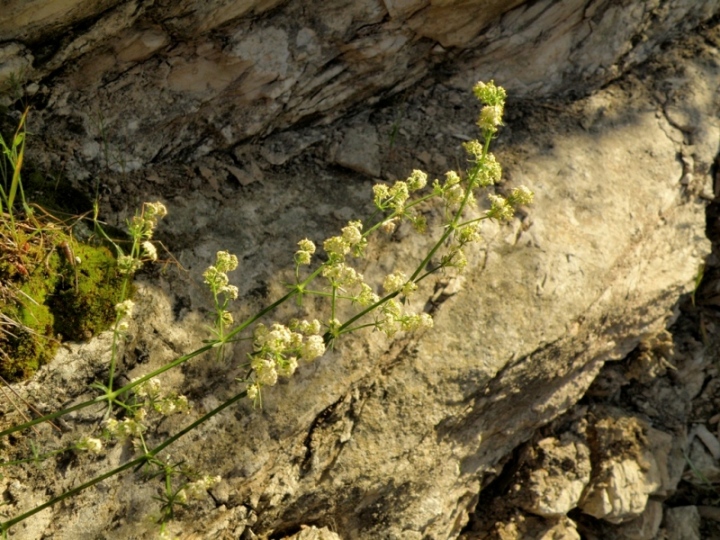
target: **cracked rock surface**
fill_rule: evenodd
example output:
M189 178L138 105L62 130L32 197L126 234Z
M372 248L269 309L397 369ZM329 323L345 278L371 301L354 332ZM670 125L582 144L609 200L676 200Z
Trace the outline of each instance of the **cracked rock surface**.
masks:
M477 106L468 90L473 80L493 78L508 89L507 119L493 149L506 172L499 193L524 183L536 193L535 204L506 225L486 224L484 248L471 256L464 277L440 276L423 284L415 303L433 314L436 326L425 334L386 340L377 333L355 334L286 382L265 392L262 411L243 400L172 446L171 455L222 478L207 500L178 514L170 530L184 538L411 539L444 538L574 538L605 527L626 527L626 538L679 529L678 510L663 523L662 498L672 496L683 476L681 435L693 397L707 386L697 340L685 339L681 355L673 356L662 331L679 316L678 300L693 290L698 269L711 249L705 231L720 141L720 56L715 1L595 2L449 2L327 2L320 15L305 2L256 1L164 2L56 2L51 9L39 1L6 3L15 24L0 18L0 62L22 64L39 104L30 156L42 165L62 167L80 189L100 188L105 219L120 227L143 201L161 199L171 212L157 233L179 264L143 276L138 284L137 311L123 355L122 375L129 380L197 347L205 337L210 300L201 276L219 248L239 254L237 321L276 300L292 277L292 251L303 236L318 242L371 211L371 188L376 181L403 178L418 167L437 177L466 161L459 144L476 136ZM129 474L112 479L15 527L12 538L145 538L157 486ZM102 335L87 344L72 344L16 392L49 411L88 397L87 381L104 377L109 339ZM0 479L7 514L15 514L129 459L130 447L116 444L98 461L48 462L42 469L20 468ZM247 348L240 343L224 364L205 357L164 375L163 384L187 394L195 406L189 417L169 416L150 437L168 436L237 392ZM432 241L401 229L377 241L359 268L370 281L412 265ZM638 397L629 413L611 399L641 384L656 385L663 402ZM66 421L80 431L88 429L95 414L80 412ZM707 26L681 40L665 41L703 22ZM5 403L3 421L18 422L18 413ZM73 29L50 48L43 39ZM293 306L274 314L279 321L295 315ZM505 502L501 486L517 486Z

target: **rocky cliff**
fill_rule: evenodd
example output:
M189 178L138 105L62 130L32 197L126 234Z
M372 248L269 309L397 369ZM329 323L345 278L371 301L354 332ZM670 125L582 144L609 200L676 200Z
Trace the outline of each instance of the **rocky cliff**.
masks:
M31 156L40 166L63 171L81 191L100 191L106 219L120 226L143 200L163 199L171 212L159 235L185 270L146 276L139 283L137 317L125 352L124 375L131 379L196 346L207 336L203 324L209 302L200 274L221 248L241 258L239 315L274 301L286 280L295 243L304 236L319 241L370 210L371 186L379 179L403 178L415 167L437 175L464 164L460 143L476 136L476 105L469 91L474 81L494 79L509 91L507 124L494 144L506 176L499 192L526 183L536 194L535 204L508 224L485 227L486 248L472 257L463 279L440 278L423 290L419 304L435 315L434 330L389 341L376 334L354 335L281 386L267 390L262 411L243 401L172 447L171 456L223 477L208 501L181 514L170 528L183 538L331 538L394 539L459 538L476 510L480 492L509 464L528 463L520 509L553 520L579 506L584 513L617 525L645 517L649 496L672 493L680 479L673 471L671 435L648 416L628 419L614 409L576 412L571 435L534 444L522 459L511 453L581 400L607 362L622 359L674 321L680 296L690 292L710 245L705 236L705 205L714 198L712 179L720 141L717 1L449 1L288 1L8 1L0 17L0 79L20 87L34 103ZM149 534L142 514L150 512L156 486L129 473L44 512L13 530L16 538L142 538ZM88 344L73 344L17 392L50 411L80 398L107 363L107 339L101 336ZM128 448L109 449L106 461L49 464L37 477L24 470L1 479L8 517L127 459ZM233 393L244 354L241 348L226 366L207 361L189 364L165 380L191 397L199 414ZM422 238L401 235L381 242L367 260L367 278L409 265L429 244ZM629 433L641 434L625 456L638 466L637 494L603 489L618 478L606 447ZM542 457L557 452L574 472L568 487L538 480L554 470ZM160 435L179 431L190 420L173 416L161 425ZM563 522L565 534L577 534L574 523ZM91 415L78 415L69 422L87 423ZM547 495L554 488L570 500Z

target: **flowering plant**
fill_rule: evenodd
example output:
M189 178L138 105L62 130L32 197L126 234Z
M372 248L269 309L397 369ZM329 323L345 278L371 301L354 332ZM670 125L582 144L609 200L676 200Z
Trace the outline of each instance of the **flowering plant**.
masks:
M161 501L161 536L167 536L165 523L173 518L175 507L205 494L220 478L196 473L183 466L159 459L158 455L179 439L246 396L260 406L263 392L275 385L280 377L291 377L301 365L321 357L342 335L365 329L375 329L391 339L400 332L412 332L433 327L431 314L412 310L407 300L417 293L420 283L437 272L461 272L468 266L467 249L481 241L481 223L486 220L511 220L517 207L532 202L533 192L522 186L512 189L506 197L490 193L485 211L478 203L478 192L499 182L503 169L488 148L502 122L506 91L492 83L478 83L473 90L483 105L477 122L482 138L464 143L470 165L466 172L450 171L430 185L426 173L415 169L409 176L390 185L381 183L373 187L373 201L380 217L370 224L353 219L339 233L320 242L325 256L321 258L314 241L302 238L294 255L294 281L285 295L241 323L235 323L229 304L240 294L227 275L238 267L238 257L223 250L217 253L216 260L202 275L214 301L213 337L205 345L115 389L114 383L119 343L127 333L135 304L128 298L129 280L144 262L157 260L157 251L151 240L159 220L167 213L162 203L148 203L127 223L133 242L127 254L118 247L118 268L126 278L121 301L117 305L108 384L94 383L101 392L96 398L2 431L1 437L100 403L108 404L103 434L107 440L129 441L141 455L1 524L0 531L5 534L11 526L114 475L132 468L144 468L164 480ZM227 345L242 338L253 342L247 360L248 371L238 392L176 433L153 446L147 442L153 417L187 412L191 405L185 396L163 391L158 376L214 349L221 360ZM367 254L372 234L390 234L403 225L423 234L439 233L424 257L411 269L396 269L376 283L368 282L353 263ZM263 323L262 319L293 298L301 303L307 295L327 300L327 313L318 319ZM85 435L73 448L91 453L103 452L102 440Z

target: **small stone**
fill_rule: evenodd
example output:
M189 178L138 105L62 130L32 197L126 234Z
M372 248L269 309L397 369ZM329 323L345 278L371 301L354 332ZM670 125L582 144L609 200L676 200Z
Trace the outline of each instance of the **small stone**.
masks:
M301 526L301 531L289 537L284 537L284 540L341 540L341 537L331 531L326 527L319 529L314 526Z
M593 465L593 477L579 505L582 511L596 518L617 524L639 517L645 511L649 495L660 491L668 484L667 457L671 447L663 437L656 434L652 437L647 436L652 429L645 421L609 407L606 412L595 411L596 419L594 423L595 439L594 455L601 456ZM616 448L622 448L623 452L618 452Z
M256 181L255 177L247 172L237 167L233 166L227 166L225 167L236 180L244 187Z
M696 506L686 506L667 509L665 513L665 536L666 540L700 540L700 514Z
M663 518L663 512L662 503L650 499L647 504L645 509L639 517L621 525L617 529L618 533L618 537L630 540L652 540L656 538Z
M375 178L379 177L381 171L379 149L378 135L376 129L372 126L357 126L349 129L335 155L335 162L339 165L355 171Z
M527 449L525 460L531 470L521 482L522 489L518 490L520 500L519 506L530 513L546 517L563 515L576 507L585 488L589 482L591 473L590 452L585 442L578 437L573 436L561 440L550 437L542 440Z

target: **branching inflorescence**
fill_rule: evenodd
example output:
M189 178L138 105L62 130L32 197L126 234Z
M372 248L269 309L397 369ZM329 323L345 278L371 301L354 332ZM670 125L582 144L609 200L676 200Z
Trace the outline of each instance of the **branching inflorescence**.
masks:
M496 184L501 179L502 168L488 148L502 122L506 91L491 83L479 83L472 89L483 105L477 123L483 137L463 144L471 164L465 173L450 171L429 186L426 173L415 169L407 178L391 185L379 184L373 188L373 201L380 217L369 225L358 220L349 222L338 234L321 242L325 257L313 270L312 264L320 259L315 243L306 238L299 241L294 257L295 279L286 294L258 313L237 324L228 305L238 297L238 287L231 285L228 274L238 267L238 257L220 250L214 263L202 274L214 300L213 338L202 347L118 388L114 387L119 342L126 333L134 304L126 298L129 285L123 288L124 299L118 304L108 383L93 385L103 393L94 399L3 431L0 437L102 402L109 404L102 437L107 440L131 441L140 456L0 525L2 532L41 510L129 468L142 467L163 479L160 517L162 536L167 534L164 523L173 518L176 507L202 495L220 478L201 475L156 456L170 445L245 396L260 406L263 392L277 383L279 377L291 377L302 363L319 358L343 335L363 329L376 329L391 339L398 333L431 328L434 322L428 313L410 310L408 301L423 280L439 271L461 272L468 264L467 249L481 241L481 223L488 219L500 221L512 219L517 207L531 202L534 194L524 186L512 189L507 197L489 194L489 209L482 210L476 199L478 191ZM243 339L253 341L247 360L248 374L241 379L240 391L175 434L150 447L146 439L153 417L187 411L191 405L183 395L163 392L157 376L213 349L217 359L224 359L227 344ZM389 234L401 226L409 226L420 234L439 233L426 254L410 271L396 269L376 284L368 283L352 262L365 257L371 237L375 232ZM162 203L148 203L128 224L133 243L128 253L119 252L118 269L129 277L145 262L157 260L157 250L151 241L155 227L166 211ZM291 299L300 303L309 296L327 299L328 313L321 320L290 320L287 324L259 322ZM72 448L83 451L102 452L103 440L86 435Z

